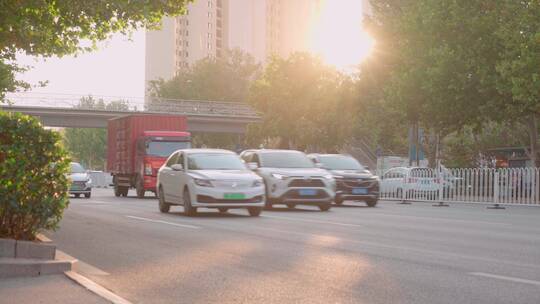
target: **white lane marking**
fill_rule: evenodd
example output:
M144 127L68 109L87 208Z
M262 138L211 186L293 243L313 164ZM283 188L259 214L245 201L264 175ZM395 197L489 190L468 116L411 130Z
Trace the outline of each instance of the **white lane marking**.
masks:
M125 217L129 218L144 221L156 223L165 224L179 227L195 229L199 229L202 227L191 225L185 224L181 224L170 222L159 220L152 219L134 216L130 216L128 215Z
M502 280L508 281L533 285L540 286L540 281L538 281L526 279L519 278L506 276L492 274L479 272L470 272L469 275L476 276L484 277Z
M348 223L344 223L328 221L315 220L299 218L295 217L285 217L265 215L261 215L261 217L272 218L277 219L281 219L293 221L306 222L317 223L335 225L339 226L354 227L365 227L365 225L354 224Z
M132 304L129 301L115 294L102 286L83 276L73 271L68 271L64 274L72 280L81 285L90 291L105 299L110 302L114 304Z

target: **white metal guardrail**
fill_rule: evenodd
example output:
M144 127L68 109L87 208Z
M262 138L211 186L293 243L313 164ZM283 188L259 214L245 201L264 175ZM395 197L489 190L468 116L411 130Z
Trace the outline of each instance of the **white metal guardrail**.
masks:
M88 174L89 174L92 181L91 186L97 188L108 188L111 184L112 186L112 175L109 173L101 171L89 171Z
M381 174L380 195L381 199L403 201L403 202L418 201L441 203L463 202L468 203L479 203L501 205L529 205L540 206L540 168L508 168L502 169L480 168L453 169L441 168L434 169L428 168L393 168Z

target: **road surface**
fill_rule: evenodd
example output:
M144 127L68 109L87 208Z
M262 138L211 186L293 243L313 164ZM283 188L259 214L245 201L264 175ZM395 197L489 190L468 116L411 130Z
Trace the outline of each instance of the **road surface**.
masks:
M246 210L233 210L224 215L212 210L204 211L194 218L184 217L181 207L173 207L170 214L159 214L156 198L136 199L133 190L128 198L115 198L112 189L94 189L92 199L72 199L58 231L48 235L61 250L83 262L76 267L78 272L134 303L430 303L540 303L540 207L511 207L505 210L488 210L485 205L454 204L450 207L438 208L422 203L400 205L393 202L382 202L375 208L368 208L360 204L332 208L329 212L321 212L314 208L300 207L295 210L280 209L263 212L260 218L249 217Z

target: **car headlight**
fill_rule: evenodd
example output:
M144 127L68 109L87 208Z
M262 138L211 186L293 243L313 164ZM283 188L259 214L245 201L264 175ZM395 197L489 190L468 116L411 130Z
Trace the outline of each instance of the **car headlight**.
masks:
M195 178L194 181L195 184L202 187L213 187L213 186L210 180L204 179L199 179Z
M272 173L271 176L277 179L284 180L288 178L288 176L276 173Z
M328 175L323 175L323 178L328 179L330 180L334 178L335 177L331 174L326 174Z
M263 185L263 181L261 180L255 180L252 185L252 187L258 187Z

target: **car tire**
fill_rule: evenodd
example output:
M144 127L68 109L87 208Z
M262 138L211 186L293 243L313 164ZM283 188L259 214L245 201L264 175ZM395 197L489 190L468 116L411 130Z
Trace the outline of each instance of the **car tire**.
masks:
M253 217L257 217L260 216L261 212L262 212L262 208L258 207L252 207L248 208L249 215Z
M80 198L80 194L74 194L75 198Z
M170 207L171 205L165 201L165 197L164 195L163 188L161 187L159 187L159 196L158 194L159 209L161 213L167 213L170 211Z
M91 193L86 193L84 194L85 198L91 198Z
M219 212L222 213L226 213L228 210L228 208L218 208Z
M318 206L321 212L322 211L324 212L327 211L331 208L331 204L329 203L325 204L322 204Z
M378 201L379 200L367 200L366 203L368 207L375 207L377 205Z
M342 205L344 201L343 198L339 197L336 197L334 201L335 204L338 205Z
M285 205L290 209L295 209L296 205L294 204L289 204L291 203Z
M136 187L136 193L138 198L144 198L145 194L145 188L144 190L143 180L139 177L137 178Z
M196 215L197 213L197 208L193 207L191 204L191 199L190 194L188 189L187 188L184 190L183 197L184 214L191 217Z

